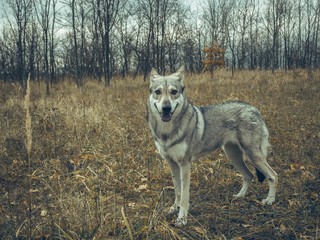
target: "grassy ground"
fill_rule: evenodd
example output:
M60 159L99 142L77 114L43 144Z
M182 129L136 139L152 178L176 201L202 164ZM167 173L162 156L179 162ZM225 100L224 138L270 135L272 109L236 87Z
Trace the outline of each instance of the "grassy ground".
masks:
M241 178L226 159L222 152L218 151L192 164L191 203L188 226L181 228L173 227L174 217L165 216L166 209L173 203L174 195L169 168L157 153L145 119L148 84L139 79L133 80L115 80L111 87L105 88L96 82L88 81L82 91L77 90L73 82L66 80L54 85L50 97L45 97L43 84L31 83L31 100L30 105L32 129L32 145L29 161L27 156L24 99L23 92L19 85L0 83L0 191L0 239L212 239L320 239L320 163L320 71L310 72L295 70L286 72L237 72L232 79L230 72L217 72L213 75L190 75L186 77L186 91L192 104L202 105L237 99L254 105L261 111L269 128L272 148L268 161L279 175L279 191L275 204L271 206L260 206L261 199L266 196L268 188L266 183L261 185L255 182L247 197L235 200L231 197L241 187Z

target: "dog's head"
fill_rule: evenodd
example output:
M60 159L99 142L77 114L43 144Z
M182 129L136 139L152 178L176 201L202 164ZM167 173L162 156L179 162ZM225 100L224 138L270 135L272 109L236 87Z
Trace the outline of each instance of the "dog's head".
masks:
M154 113L159 115L164 122L168 122L180 112L184 101L184 67L182 66L177 72L172 74L168 76L163 76L159 75L155 69L152 69L151 73L150 82L150 95L149 99L151 107Z

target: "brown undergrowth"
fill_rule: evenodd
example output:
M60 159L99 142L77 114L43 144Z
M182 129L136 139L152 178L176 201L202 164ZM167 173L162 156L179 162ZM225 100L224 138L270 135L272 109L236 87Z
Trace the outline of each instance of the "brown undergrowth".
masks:
M274 206L261 206L260 201L267 193L267 184L255 183L245 199L233 199L232 194L236 193L241 184L241 179L220 150L192 164L191 205L188 226L176 229L173 225L174 218L164 214L173 201L173 191L169 168L157 153L145 119L148 84L139 79L133 80L116 80L107 88L96 82L88 80L80 92L72 81L65 80L54 85L50 97L45 97L45 89L42 83L32 82L30 105L32 132L32 145L29 157L30 167L27 156L24 101L23 91L18 84L0 83L0 130L0 239L228 239L320 239L319 225L320 205L320 175L319 171L320 147L320 71L293 71L272 73L267 71L245 72L236 72L233 78L230 72L218 71L212 75L187 75L186 80L186 90L190 101L197 105L202 105L237 99L255 105L262 113L269 128L272 148L268 161L278 173L280 181L278 197Z

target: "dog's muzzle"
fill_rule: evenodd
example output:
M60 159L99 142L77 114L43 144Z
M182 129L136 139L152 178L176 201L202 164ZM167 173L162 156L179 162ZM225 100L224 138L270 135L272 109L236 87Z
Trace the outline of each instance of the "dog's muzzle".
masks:
M178 105L178 103L176 106L174 110L172 112L172 108L171 105L167 105L162 107L162 111L160 112L155 103L155 106L159 113L161 117L162 121L167 122L169 122L171 120L172 116L174 113Z
M171 106L167 106L162 108L162 113L160 114L162 119L162 121L167 122L171 120L172 115L171 110L172 110Z

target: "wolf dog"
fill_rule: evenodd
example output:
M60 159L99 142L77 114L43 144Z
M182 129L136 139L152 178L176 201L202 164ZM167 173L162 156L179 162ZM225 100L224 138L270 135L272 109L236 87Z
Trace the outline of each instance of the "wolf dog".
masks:
M269 133L265 123L259 111L254 107L246 103L235 101L200 107L194 106L188 101L185 93L184 76L184 67L182 66L178 71L170 75L166 76L159 75L155 69L152 69L150 79L149 95L147 103L147 118L149 126L153 135L156 147L162 158L168 162L171 170L175 192L175 202L169 210L169 215L178 212L178 217L174 224L179 227L186 225L189 206L190 170L191 162L221 147L232 164L241 174L243 178L243 185L239 192L234 197L241 197L245 196L254 176L244 162L244 155L246 155L250 162L255 166L259 182L263 182L266 177L269 187L269 191L267 197L262 200L262 204L270 205L275 202L275 198L278 180L277 174L266 161L269 143L268 140Z

